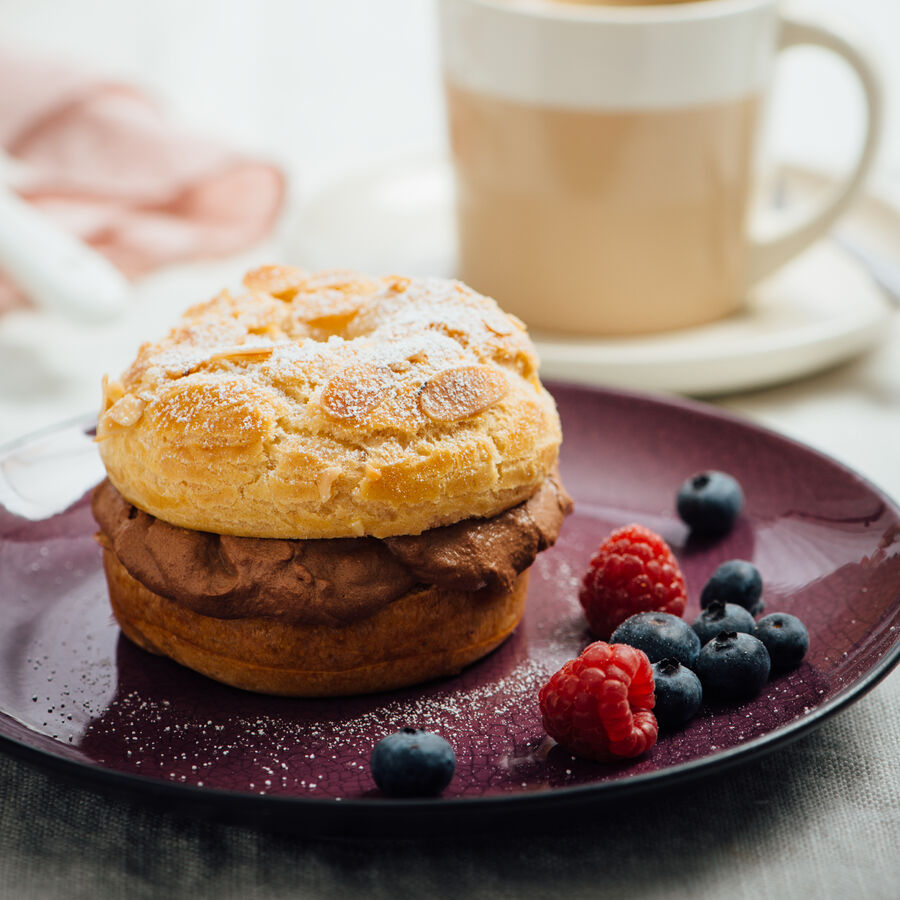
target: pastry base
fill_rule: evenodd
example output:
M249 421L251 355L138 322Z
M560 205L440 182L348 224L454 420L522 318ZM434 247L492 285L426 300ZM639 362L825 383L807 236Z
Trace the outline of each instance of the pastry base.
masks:
M322 697L361 694L394 689L453 674L496 648L514 631L524 613L529 571L521 573L511 592L461 592L428 587L413 590L366 619L338 627L287 624L273 619L221 619L200 615L149 590L129 574L112 551L104 550L104 564L113 612L124 634L141 648L172 659L215 680L250 691L285 696Z

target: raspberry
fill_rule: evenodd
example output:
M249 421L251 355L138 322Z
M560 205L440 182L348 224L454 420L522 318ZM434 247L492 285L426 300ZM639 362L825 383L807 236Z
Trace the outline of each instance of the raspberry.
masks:
M599 761L608 761L641 755L656 743L658 727L652 710L655 701L653 672L647 656L641 651L629 646L598 641L589 645L578 658L567 662L539 691L539 700L544 728L551 737L575 755Z
M589 569L583 579L579 598L591 629L599 638L607 639L621 623L634 614L646 611L658 611L681 617L687 601L686 584L675 557L663 539L650 530L639 525L631 525L613 531L592 557Z

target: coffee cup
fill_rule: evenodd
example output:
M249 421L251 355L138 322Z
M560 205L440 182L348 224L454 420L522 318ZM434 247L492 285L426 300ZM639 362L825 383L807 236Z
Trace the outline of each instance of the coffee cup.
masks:
M724 0L614 5L554 0L439 0L441 52L455 180L460 277L539 330L592 336L635 335L688 327L723 318L742 308L750 288L825 234L858 193L873 161L881 131L882 97L878 73L868 53L837 28L783 14L778 0ZM866 132L853 168L818 207L762 233L751 229L762 115L777 53L800 44L822 47L846 60L862 86L868 115Z

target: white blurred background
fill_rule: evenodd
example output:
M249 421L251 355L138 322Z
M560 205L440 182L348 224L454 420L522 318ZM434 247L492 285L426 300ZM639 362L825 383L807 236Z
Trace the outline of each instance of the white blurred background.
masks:
M435 5L429 0L121 0L0 0L0 41L58 53L151 88L185 120L275 158L286 167L301 192L327 175L360 167L385 158L440 147L444 139L435 32ZM852 158L862 127L861 96L842 64L821 51L799 47L786 55L778 70L770 114L769 153L775 158L837 171ZM896 0L811 0L786 6L815 16L841 19L856 33L865 36L882 60L889 97L888 129L878 172L883 178L900 182L900 2Z
M142 340L162 333L186 305L212 295L254 264L291 260L299 238L311 230L292 226L292 213L324 185L395 159L426 158L446 145L438 61L434 0L71 0L0 0L0 44L68 59L147 89L182 124L279 163L289 175L291 201L284 227L275 238L227 260L161 270L143 280L127 316L104 327L86 328L26 310L0 315L0 442L97 407L101 374L122 370ZM851 73L821 50L799 49L788 52L778 68L770 107L766 157L838 174L853 159L863 130L862 97ZM875 191L900 196L900 0L813 0L796 8L811 16L843 19L853 33L864 35L883 65L888 101L886 137L873 180ZM397 240L387 232L379 244L397 248ZM360 232L371 242L372 228L363 221Z

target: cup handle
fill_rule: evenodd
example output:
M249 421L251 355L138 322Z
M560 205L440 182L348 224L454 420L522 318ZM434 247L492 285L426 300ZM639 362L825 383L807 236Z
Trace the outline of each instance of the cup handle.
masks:
M830 191L813 211L804 215L800 221L780 221L780 225L757 237L751 238L748 278L749 284L754 284L790 260L824 234L849 206L866 178L876 155L883 127L883 91L879 72L869 56L858 44L847 39L836 30L825 25L782 15L779 51L798 45L813 45L827 49L846 60L858 77L864 92L867 111L867 131L856 163L850 174Z

